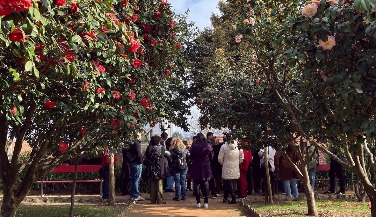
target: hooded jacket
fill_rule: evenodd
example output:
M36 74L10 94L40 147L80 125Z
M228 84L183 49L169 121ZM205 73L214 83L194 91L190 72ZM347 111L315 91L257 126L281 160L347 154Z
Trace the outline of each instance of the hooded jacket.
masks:
M184 159L185 158L187 166L187 170L188 169L189 157L189 153L187 149L183 148L180 148L176 147L170 151L171 155L171 160L170 169L174 171L178 171L180 170L179 168L178 159L179 155L182 155Z
M226 143L222 145L219 153L218 160L219 163L222 164L222 178L227 180L234 179L239 179L240 175L240 173L239 164L243 162L244 158L244 156L243 151L238 149L238 143L235 141L229 144Z

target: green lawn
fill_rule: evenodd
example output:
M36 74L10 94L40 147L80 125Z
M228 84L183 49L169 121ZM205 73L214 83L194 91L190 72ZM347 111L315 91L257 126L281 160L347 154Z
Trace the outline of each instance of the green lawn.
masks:
M335 201L316 201L318 212L320 217L363 217L370 216L370 208L368 202L354 202L337 200ZM272 204L274 205L266 205L263 203L256 202L248 203L251 207L251 208L255 209L257 213L264 217L268 217L271 216L275 217L279 216L290 217L306 217L307 212L307 208L306 201L283 201L283 202Z
M69 215L70 205L21 205L17 212L16 217L68 217ZM115 217L122 213L125 209L125 206L115 206L93 205L75 205L74 212L74 217L104 217L102 216L111 217Z

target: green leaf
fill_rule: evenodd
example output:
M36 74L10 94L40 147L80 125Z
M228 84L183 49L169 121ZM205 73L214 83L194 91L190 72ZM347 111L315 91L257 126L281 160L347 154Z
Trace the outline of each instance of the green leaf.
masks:
M39 70L34 66L36 65L33 65L33 70L34 74L38 79L39 77Z
M13 82L19 82L20 80L20 78L19 74L15 69L11 68L9 70L12 74L13 78Z
M71 39L70 41L74 43L81 43L82 42L82 38L78 35L74 35Z
M27 61L25 65L25 71L28 72L32 71L34 64L32 61Z

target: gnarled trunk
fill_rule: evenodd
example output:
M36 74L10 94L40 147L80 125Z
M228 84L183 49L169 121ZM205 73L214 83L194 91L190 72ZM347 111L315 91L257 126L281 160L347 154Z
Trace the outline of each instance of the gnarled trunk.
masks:
M302 182L304 187L305 193L305 195L307 199L308 216L318 216L318 212L316 207L316 203L313 190L312 189L309 179L307 167L305 167L301 169L301 171L303 176L302 178Z

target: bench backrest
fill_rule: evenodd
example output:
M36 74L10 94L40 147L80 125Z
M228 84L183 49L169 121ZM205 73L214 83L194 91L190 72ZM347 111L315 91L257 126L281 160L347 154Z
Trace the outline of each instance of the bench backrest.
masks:
M329 171L330 169L330 164L320 164L316 166L316 171Z
M102 165L78 165L77 172L81 173L92 172L98 172ZM54 173L74 173L75 171L75 165L61 165L57 167L51 172Z

